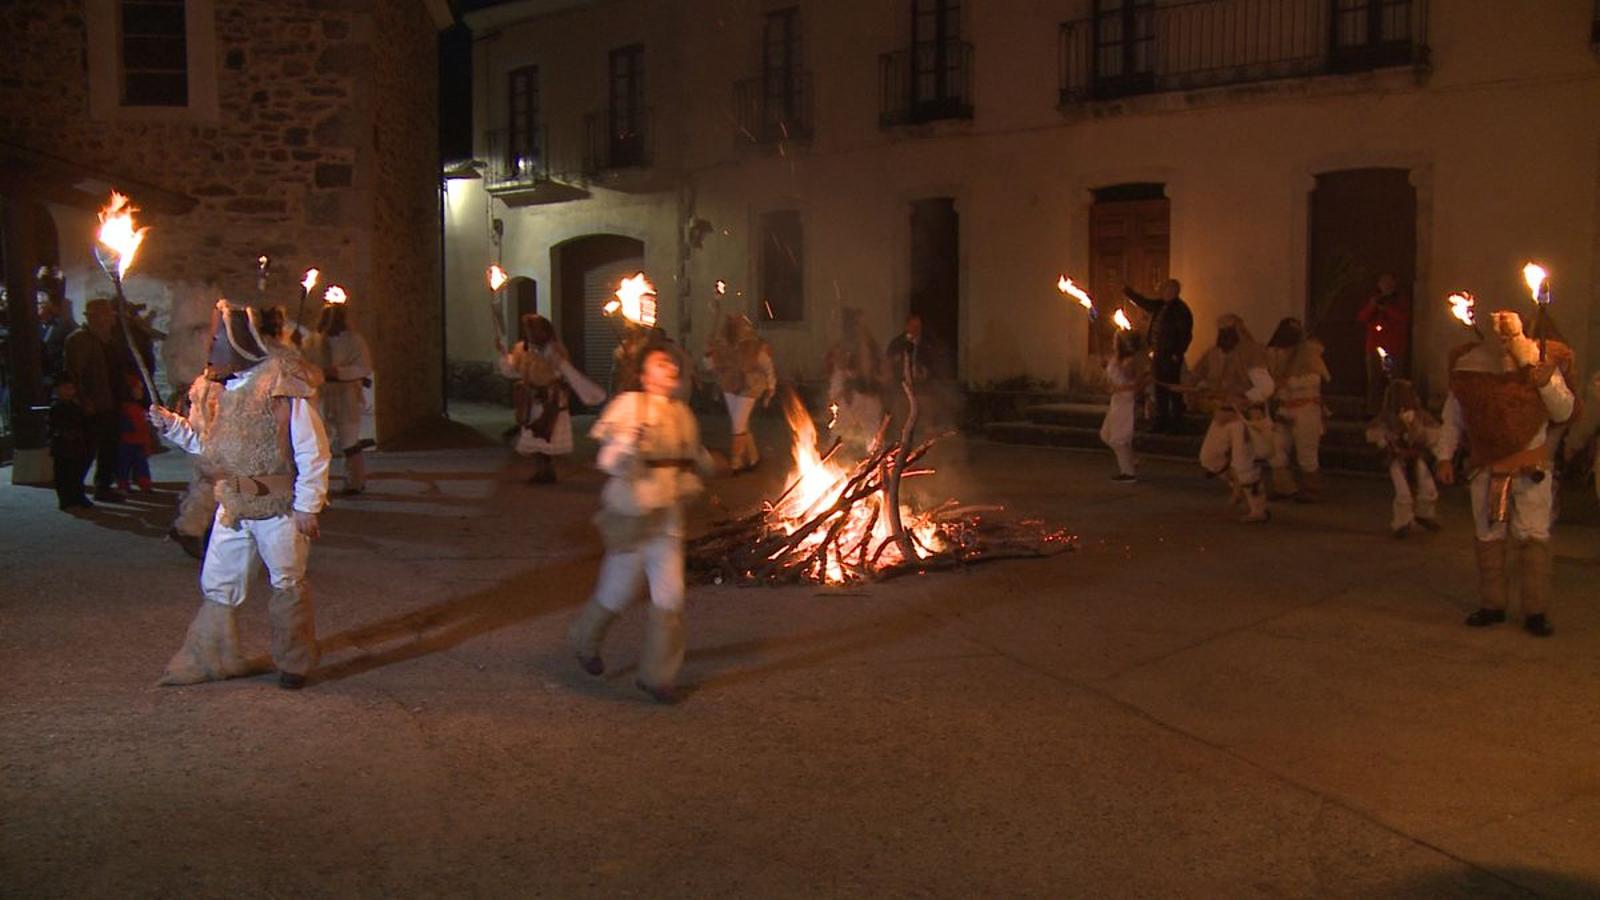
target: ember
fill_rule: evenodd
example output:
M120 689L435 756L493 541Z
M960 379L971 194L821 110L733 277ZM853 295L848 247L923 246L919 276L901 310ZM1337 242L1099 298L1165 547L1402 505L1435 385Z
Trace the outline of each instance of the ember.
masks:
M794 435L792 468L787 489L775 500L764 502L760 511L717 525L710 533L689 543L687 558L689 572L704 581L773 584L807 581L837 585L1003 558L1044 557L1072 549L1077 539L1063 530L1051 530L1038 521L1007 522L987 517L1001 507L960 505L954 499L920 512L897 502L900 479L932 474L929 468L910 468L924 457L939 437L909 447L905 442L886 442L887 417L864 458L850 465L837 460L840 442L819 453L814 422L798 400L791 395L784 410Z

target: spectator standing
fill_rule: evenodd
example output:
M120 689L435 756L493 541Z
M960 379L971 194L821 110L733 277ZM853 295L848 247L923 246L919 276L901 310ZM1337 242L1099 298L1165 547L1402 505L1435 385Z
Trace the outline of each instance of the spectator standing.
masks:
M1155 433L1180 433L1186 409L1182 393L1169 386L1182 383L1185 357L1193 338L1193 314L1181 295L1181 285L1178 280L1169 278L1162 282L1157 297L1151 298L1124 286L1124 294L1150 316L1148 340L1152 348L1152 370L1154 375L1156 408L1150 430Z
M1405 377L1409 372L1408 364L1410 341L1410 299L1399 291L1396 277L1386 272L1377 279L1376 292L1370 297L1357 315L1365 330L1365 362L1367 407L1369 414L1380 411L1387 380L1383 362L1377 351L1381 347L1391 358L1394 377Z
M55 384L55 399L51 405L49 421L54 477L59 509L92 508L93 504L84 493L83 480L92 459L95 447L87 417L78 399L77 384L63 375Z
M113 357L111 346L115 316L110 301L104 297L89 301L85 308L86 326L69 334L64 343L65 372L77 386L78 401L84 412L95 451L94 478L96 501L121 502L124 498L114 487L119 449L117 404L113 386Z

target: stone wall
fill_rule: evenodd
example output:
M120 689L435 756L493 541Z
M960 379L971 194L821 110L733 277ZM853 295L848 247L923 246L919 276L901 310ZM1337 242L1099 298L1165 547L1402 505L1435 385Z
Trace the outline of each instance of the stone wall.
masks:
M196 311L180 307L209 305L217 295L296 306L300 271L313 264L350 291L357 325L370 337L378 370L379 438L391 436L442 410L437 348L437 268L436 31L421 2L392 0L214 0L216 78L220 113L95 121L89 107L88 3L59 0L12 0L0 6L0 32L8 36L0 63L0 137L86 167L190 196L198 204L184 216L145 215L152 230L129 284L131 294L161 306L164 322L194 322ZM79 299L106 291L86 257L94 219L77 213L57 213L70 294ZM274 275L265 298L257 298L253 262L262 253L272 256Z

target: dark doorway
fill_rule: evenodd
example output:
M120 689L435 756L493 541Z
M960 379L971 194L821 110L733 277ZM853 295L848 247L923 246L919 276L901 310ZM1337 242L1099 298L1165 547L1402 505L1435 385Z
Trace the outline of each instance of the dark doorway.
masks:
M15 449L34 450L47 446L46 418L34 412L50 402L43 371L43 349L36 307L36 289L41 286L34 275L40 265L55 266L58 262L58 235L52 216L42 204L13 197L0 197L0 277L4 281L6 300L0 307L0 464L11 461ZM58 301L63 299L56 281Z
M511 279L507 286L507 294L511 299L511 311L518 323L523 315L539 313L537 301L537 282L530 278L522 276L518 276Z
M557 328L575 363L590 377L604 385L610 382L613 354L620 333L619 326L603 317L602 309L622 279L644 269L644 245L642 241L615 235L591 235L567 242L552 249L552 262L557 284Z
M1337 171L1318 175L1311 198L1307 318L1326 346L1326 358L1332 377L1329 394L1363 396L1366 387L1364 329L1357 316L1381 274L1393 274L1411 312L1411 297L1415 276L1416 236L1416 193L1406 170L1373 168Z
M1126 286L1146 296L1154 296L1169 273L1170 225L1170 200L1164 196L1164 185L1157 183L1131 183L1096 189L1090 215L1090 265L1088 289L1101 314L1089 328L1088 353L1100 354L1109 352L1115 326L1112 320L1113 311L1121 306L1137 326L1145 321L1135 306L1125 301L1122 290Z
M952 198L931 198L913 202L911 213L911 266L909 312L922 316L925 332L931 344L939 349L935 359L935 377L954 378L957 374L960 342L959 325L959 218Z

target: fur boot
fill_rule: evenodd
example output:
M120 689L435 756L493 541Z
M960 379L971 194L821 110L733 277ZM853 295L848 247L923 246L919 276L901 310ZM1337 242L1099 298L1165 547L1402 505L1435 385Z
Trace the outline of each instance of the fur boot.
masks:
M1475 628L1505 622L1508 590L1506 567L1506 541L1502 539L1490 541L1477 541L1475 545L1479 580L1480 608L1468 617L1465 623Z
M1268 509L1268 500L1266 487L1258 481L1252 484L1242 486L1247 506L1247 512L1242 518L1243 522L1250 524L1258 524L1270 521L1270 513Z
M1274 466L1271 471L1272 483L1270 498L1277 500L1295 498L1300 490L1293 473L1287 466L1281 467Z
M596 600L592 599L587 602L569 628L568 639L581 667L589 674L598 676L604 673L604 664L600 654L601 648L607 632L618 616Z
M281 675L302 678L319 662L319 652L315 631L314 609L309 588L305 583L286 588L274 588L268 607L271 630L271 653L273 661Z
M239 640L234 608L226 605L204 600L189 627L184 644L170 660L158 684L167 686L193 684L250 674L250 667L239 651Z
M681 610L665 610L651 603L644 647L639 668L640 685L659 700L669 701L685 654L685 633Z
M1538 636L1548 636L1552 631L1546 618L1552 589L1552 553L1548 541L1529 540L1518 543L1520 598L1525 620L1525 629Z

